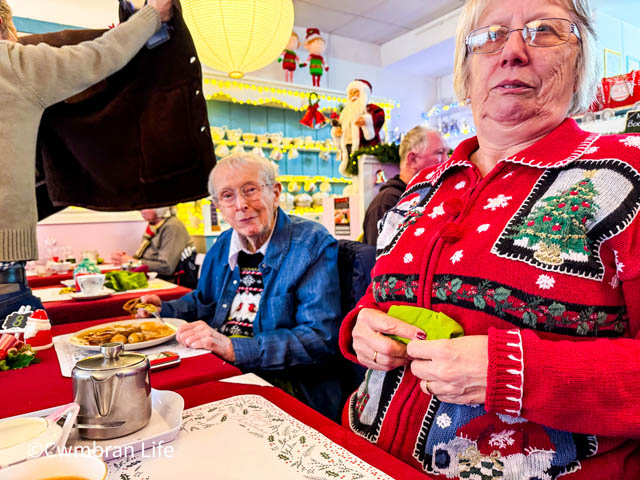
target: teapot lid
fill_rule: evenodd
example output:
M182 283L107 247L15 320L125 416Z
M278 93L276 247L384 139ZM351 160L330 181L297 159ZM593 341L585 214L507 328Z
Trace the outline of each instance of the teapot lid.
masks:
M128 352L124 352L122 342L113 342L100 345L101 354L90 356L78 361L76 367L84 370L99 371L131 367L139 364L145 361L146 355L138 353Z

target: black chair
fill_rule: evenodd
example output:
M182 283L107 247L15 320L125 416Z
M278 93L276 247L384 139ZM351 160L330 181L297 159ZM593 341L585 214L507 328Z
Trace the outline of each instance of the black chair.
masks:
M371 271L375 263L375 247L367 244L349 240L338 240L339 244L338 255L339 281L340 280L342 320L356 305L365 292L371 282ZM337 360L342 391L341 406L345 403L352 392L356 390L363 380L366 371L364 367L347 360L340 354Z

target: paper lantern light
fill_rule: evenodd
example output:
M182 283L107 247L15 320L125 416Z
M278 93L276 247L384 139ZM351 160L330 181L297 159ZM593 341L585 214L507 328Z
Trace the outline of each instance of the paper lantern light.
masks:
M205 64L217 70L227 72L231 78L242 78L245 73L257 70L276 60L286 46L293 28L294 10L292 0L182 0L183 16L193 38L200 60Z

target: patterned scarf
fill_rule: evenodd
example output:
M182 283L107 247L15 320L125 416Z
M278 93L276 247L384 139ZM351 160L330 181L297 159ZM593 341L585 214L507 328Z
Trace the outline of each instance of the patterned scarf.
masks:
M153 225L149 223L143 235L143 239L142 243L135 254L134 253L134 258L138 259L142 258L145 251L150 245L152 239L162 227L170 217L166 217L168 218L164 218L157 223Z

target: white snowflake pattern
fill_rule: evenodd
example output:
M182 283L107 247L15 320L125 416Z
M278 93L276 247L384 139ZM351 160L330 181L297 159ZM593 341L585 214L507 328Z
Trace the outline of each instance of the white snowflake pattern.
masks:
M478 233L482 233L486 231L490 228L490 224L483 224L478 227L477 230Z
M515 173L513 171L507 174L502 177L504 179L506 179L510 177Z
M438 426L442 429L446 429L450 426L452 422L450 416L446 413L442 413L436 418L436 422Z
M616 269L618 273L622 273L625 266L619 259L617 250L613 250L613 251L615 258Z
M437 217L445 214L444 208L443 207L443 201L441 204L435 207L434 207L433 211L427 216L431 218L431 219L435 219Z
M598 151L599 149L599 147L595 146L593 146L586 149L583 154L585 155L589 155L594 153Z
M414 235L414 236L418 237L422 235L425 231L425 229L423 228L419 228L415 230Z
M463 250L457 250L450 258L452 264L458 263L462 258L463 256Z
M555 285L555 279L552 277L548 275L543 274L538 277L536 283L540 289L547 290L553 288Z
M489 445L501 449L513 445L515 441L512 437L515 433L515 430L503 430L502 432L496 433L491 434L491 437L489 441Z
M617 275L614 275L611 280L609 284L613 289L616 289L619 285L619 279Z
M465 182L464 180L457 183L454 188L457 190L460 190L466 186L466 180Z
M407 264L413 261L414 256L410 253L406 253L403 258L404 263Z
M501 194L496 197L488 199L487 205L484 206L484 209L489 209L494 212L497 208L503 208L507 206L509 202L512 198L511 196L506 196Z
M634 147L640 149L640 136L636 136L634 135L632 136L625 137L619 140L623 143L628 147Z
M247 275L242 279L242 283L246 286L249 287L255 283L256 283L256 281L251 275Z

